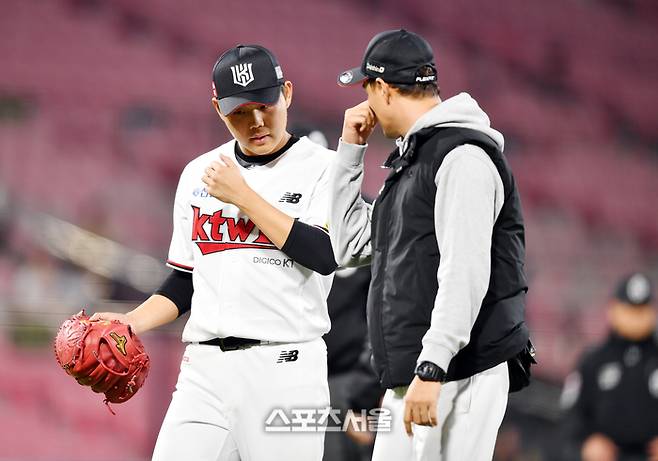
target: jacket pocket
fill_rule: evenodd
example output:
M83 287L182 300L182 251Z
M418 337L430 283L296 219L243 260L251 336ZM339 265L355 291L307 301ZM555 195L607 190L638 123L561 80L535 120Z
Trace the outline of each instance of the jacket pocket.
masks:
M536 354L536 350L530 340L528 340L527 344L522 351L507 361L508 367L510 386L509 391L510 393L517 392L526 387L530 384L531 376L531 366L538 363L535 358Z

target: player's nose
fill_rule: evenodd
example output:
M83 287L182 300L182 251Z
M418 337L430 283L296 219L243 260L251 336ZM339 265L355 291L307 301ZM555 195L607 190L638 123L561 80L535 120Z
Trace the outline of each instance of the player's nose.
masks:
M264 125L263 112L258 109L253 109L252 112L252 128L258 128Z

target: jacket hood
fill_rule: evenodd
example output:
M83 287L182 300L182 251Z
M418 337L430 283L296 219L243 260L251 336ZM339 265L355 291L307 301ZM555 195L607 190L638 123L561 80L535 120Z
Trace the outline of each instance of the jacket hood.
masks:
M463 92L442 102L419 118L414 124L404 138L399 140L397 144L401 147L400 152L406 151L406 143L411 135L425 128L434 126L441 127L457 127L470 129L480 131L492 139L503 152L504 148L504 138L501 133L490 126L490 120L486 113L481 109L476 101L467 93Z

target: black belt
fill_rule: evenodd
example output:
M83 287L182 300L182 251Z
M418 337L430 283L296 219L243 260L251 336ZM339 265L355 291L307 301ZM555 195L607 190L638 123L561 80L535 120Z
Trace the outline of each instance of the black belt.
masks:
M219 346L222 351L231 351L249 348L257 345L270 344L273 342L269 341L263 341L259 340L236 337L227 337L225 338L215 338L210 340L199 342L199 344L217 346Z

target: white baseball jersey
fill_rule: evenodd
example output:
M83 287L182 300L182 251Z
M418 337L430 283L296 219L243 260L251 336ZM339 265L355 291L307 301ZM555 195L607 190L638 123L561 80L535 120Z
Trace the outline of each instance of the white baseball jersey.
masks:
M300 265L274 246L268 238L234 205L223 202L209 195L202 180L205 168L223 154L234 160L248 185L270 203L288 215L305 223L326 228L328 217L328 197L327 168L334 153L303 137L277 158L266 164L242 167L235 159L233 140L191 161L183 170L176 193L173 216L174 226L167 264L174 269L192 272L194 288L190 317L183 331L183 342L196 342L231 336L281 342L301 342L318 338L329 330L330 324L326 303L333 275L324 276Z

